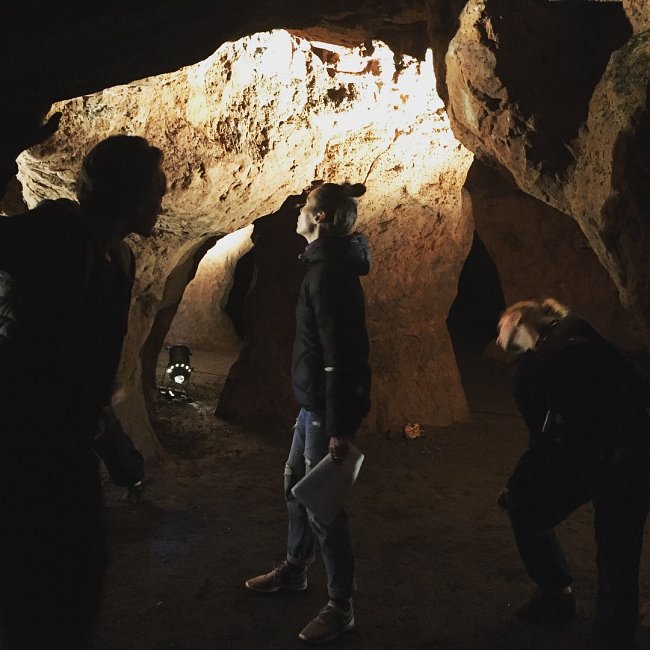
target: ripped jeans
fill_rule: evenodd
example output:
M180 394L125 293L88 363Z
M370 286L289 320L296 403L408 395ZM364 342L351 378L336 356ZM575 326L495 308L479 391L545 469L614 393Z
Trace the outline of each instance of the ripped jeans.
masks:
M342 508L332 523L328 525L320 521L293 496L291 489L298 481L328 453L329 438L325 433L323 414L301 408L294 429L293 439L285 470L284 488L289 520L288 528L287 559L291 563L309 566L314 562L316 540L318 539L328 581L328 594L331 599L346 599L352 596L354 577L354 566L347 515Z

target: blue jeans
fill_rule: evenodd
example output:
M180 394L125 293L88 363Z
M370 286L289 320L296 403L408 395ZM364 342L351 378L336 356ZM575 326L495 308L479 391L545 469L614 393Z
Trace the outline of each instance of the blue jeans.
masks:
M346 599L352 596L354 577L354 566L347 515L342 508L330 525L320 521L293 496L290 489L328 453L329 439L325 432L323 414L301 408L294 429L294 435L284 474L284 488L289 520L288 529L287 560L292 563L308 566L314 562L316 540L318 540L328 580L328 594L331 599Z

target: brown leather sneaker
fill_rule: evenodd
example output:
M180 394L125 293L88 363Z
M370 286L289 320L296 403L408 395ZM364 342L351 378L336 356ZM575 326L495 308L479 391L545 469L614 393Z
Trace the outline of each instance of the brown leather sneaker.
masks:
M337 638L343 633L353 629L355 626L355 622L351 598L349 610L346 611L340 608L334 601L330 600L314 619L307 624L299 634L300 639L312 644L323 644L331 641Z
M257 576L246 581L245 586L253 591L264 593L272 593L280 590L301 591L307 589L307 571L303 566L301 570L293 570L289 568L289 563L285 560L277 566L269 573Z

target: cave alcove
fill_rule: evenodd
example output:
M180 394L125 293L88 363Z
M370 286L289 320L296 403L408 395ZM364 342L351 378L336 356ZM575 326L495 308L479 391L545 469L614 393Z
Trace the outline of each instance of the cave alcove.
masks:
M182 458L196 458L208 453L214 436L221 430L210 416L213 412L222 420L257 425L263 422L266 430L272 433L282 426L286 429L294 416L295 406L290 388L290 368L295 302L304 271L298 256L304 248L304 241L295 232L299 203L305 195L292 195L285 200L277 212L254 219L250 226L218 239L206 252L204 244L193 259L205 251L179 302L159 310L150 338L159 342L168 311L175 310L157 357L156 376L160 387L168 361L168 348L177 344L190 348L192 372L187 388L191 400L170 400L159 391L149 391L156 396L149 405L154 432L168 452Z
M252 229L248 227L216 239L211 237L197 251L193 257L194 263L203 254L182 293L182 299L159 311L150 336L151 340L144 347L154 350L154 340L159 342L166 323L168 328L157 356L154 381L148 376L149 413L155 435L169 453L183 457L192 457L203 442L200 435L201 428L196 426L196 417L219 397L229 370L239 355L241 340L230 315L225 308L233 291L244 293L248 287L242 285L242 273L236 287L236 268L249 253L251 246L250 234ZM174 346L185 346L191 351L189 363L192 369L188 384L183 386L184 393L175 392L177 399L170 399L170 393L161 391L170 384L166 371L169 361L169 349ZM180 421L184 424L182 433L177 430ZM172 312L173 316L171 323L167 314ZM199 439L193 439L193 430Z

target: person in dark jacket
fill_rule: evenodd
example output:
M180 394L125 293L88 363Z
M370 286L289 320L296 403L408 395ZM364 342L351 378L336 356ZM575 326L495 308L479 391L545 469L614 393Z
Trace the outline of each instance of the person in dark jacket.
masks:
M364 298L359 276L368 274L370 267L370 249L365 236L353 230L357 215L357 198L366 191L363 185L325 183L310 192L298 218L297 231L309 243L302 257L307 267L296 310L296 332L293 350L292 379L296 399L301 406L285 471L285 496L289 517L287 559L270 573L247 580L246 586L255 591L268 593L284 589L300 591L307 587L307 570L314 560L316 543L318 539L328 579L329 602L298 635L303 641L323 644L355 626L352 602L354 566L347 516L342 508L331 525L319 520L296 500L290 489L329 452L336 463L342 461L349 449L349 441L370 409L370 377L368 336L366 331Z
M515 400L531 434L530 447L520 460L498 500L510 516L517 546L528 574L540 589L516 614L522 622L563 623L574 619L577 611L570 570L553 528L580 506L592 500L595 512L595 535L597 544L598 592L593 645L600 650L628 650L633 648L638 618L638 574L644 527L650 502L650 422L646 408L648 404L647 384L623 354L584 320L553 299L542 301L524 301L507 308L500 320L498 343L503 349L520 353L514 384Z
M77 187L78 201L47 201L25 214L0 219L0 631L3 649L84 648L99 604L107 554L103 520L103 507L94 442L102 409L109 405L127 322L133 276L133 255L123 239L130 233L151 235L167 184L161 168L162 152L140 137L114 136L97 144L84 159Z

